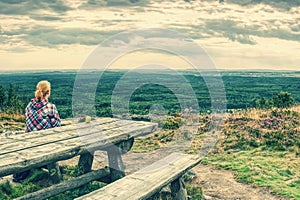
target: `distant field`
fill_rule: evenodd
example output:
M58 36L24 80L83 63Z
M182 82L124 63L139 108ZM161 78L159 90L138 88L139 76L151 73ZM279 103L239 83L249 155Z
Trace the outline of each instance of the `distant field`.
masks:
M227 104L228 109L248 108L253 107L252 100L256 97L264 97L269 98L281 91L286 91L291 93L297 102L300 102L300 72L290 72L286 71L282 72L244 71L222 71L221 73L226 92ZM72 99L73 87L76 76L76 71L68 71L64 72L54 71L52 72L28 72L0 73L0 85L7 87L9 83L19 85L20 89L18 95L26 105L29 99L33 97L36 83L41 80L49 80L52 84L52 92L51 101L57 105L62 118L72 117ZM147 84L134 91L130 99L130 110L131 114L146 115L153 104L159 104L163 106L167 113L172 113L180 111L180 105L176 97L172 91L165 86L154 84ZM111 96L114 90L115 86L126 71L106 71L102 76L97 89L95 104L98 116L111 116ZM181 71L181 73L192 87L197 97L199 104L200 112L206 112L211 109L210 96L203 78L194 72L186 71ZM160 75L163 79L172 81L172 75L164 74L166 75ZM127 80L122 87L126 88L126 84L130 87L136 83ZM142 73L135 76L141 80L148 75ZM89 80L87 75L86 83L89 88ZM179 88L183 83L174 83ZM212 76L212 73L205 73L205 76Z

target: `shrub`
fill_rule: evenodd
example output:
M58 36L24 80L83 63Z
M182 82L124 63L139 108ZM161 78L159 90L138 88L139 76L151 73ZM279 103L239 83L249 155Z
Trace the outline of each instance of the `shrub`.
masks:
M294 106L295 101L291 94L287 92L279 92L279 93L275 95L272 99L274 106L280 108L288 108L292 106L293 104Z

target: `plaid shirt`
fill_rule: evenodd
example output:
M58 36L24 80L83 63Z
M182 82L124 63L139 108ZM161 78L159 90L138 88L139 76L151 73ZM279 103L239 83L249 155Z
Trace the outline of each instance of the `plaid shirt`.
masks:
M49 103L47 99L42 99L40 100L36 98L35 98L30 101L25 110L26 124L26 131L24 132L29 132L48 129L49 128L60 126L60 118L57 110L55 105L51 103Z

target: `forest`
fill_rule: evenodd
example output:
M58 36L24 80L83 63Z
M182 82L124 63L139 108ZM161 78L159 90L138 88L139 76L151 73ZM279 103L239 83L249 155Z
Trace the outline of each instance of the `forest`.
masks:
M227 108L227 112L233 109L258 108L266 108L274 106L279 107L287 107L300 101L300 85L299 72L286 71L280 72L275 71L271 72L257 71L222 71L220 74L222 79L226 95L226 102L222 102ZM77 71L43 71L37 72L31 71L29 72L5 73L0 74L0 109L5 112L9 112L22 114L28 102L33 98L36 84L41 80L46 80L50 81L52 85L51 100L57 107L62 118L68 118L73 117L72 106L73 89ZM130 115L147 115L153 105L158 105L162 106L167 114L171 115L180 111L181 107L177 97L171 89L164 85L160 84L145 84L135 89L130 97L129 108ZM97 86L95 98L95 103L96 115L100 117L108 117L112 116L111 103L111 97L113 93L118 96L115 91L116 86L127 71L114 71L110 70L103 73ZM205 79L210 78L216 74L207 72L202 76L195 72L191 71L181 71L180 73L191 87L197 98L199 105L199 112L205 114L211 112L211 101L210 94L206 86ZM180 88L183 84L172 83L172 75L161 73L159 78L170 82ZM122 88L132 88L136 83L132 80L126 80L122 82ZM147 73L139 73L133 76L138 76L140 80L147 78ZM87 74L84 87L90 88L89 75ZM281 98L287 98L288 106L279 104ZM90 75L100 73L95 71L90 73ZM188 95L184 92L183 95ZM122 92L128 92L123 90Z

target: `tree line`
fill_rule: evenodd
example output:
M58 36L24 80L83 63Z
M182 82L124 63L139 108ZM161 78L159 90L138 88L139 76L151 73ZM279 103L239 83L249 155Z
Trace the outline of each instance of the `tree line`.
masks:
M20 89L19 85L16 85L11 83L6 87L0 84L0 112L2 112L12 114L23 114L24 112L25 107L30 100L30 99L27 94L18 95L20 94L19 89ZM256 108L265 109L274 108L272 107L279 108L288 108L292 106L296 103L294 98L291 93L285 92L279 92L270 98L262 97L255 97L252 101L252 106ZM102 112L107 109L110 105L109 106L108 104L106 108L102 106L101 107L97 107L97 112L98 114Z
M295 100L291 93L280 91L282 92L280 92L276 94L272 97L268 99L264 97L260 97L260 98L257 97L253 99L253 103L254 107L264 109L273 108L271 107L282 108L288 108L294 105L295 104Z
M3 85L0 85L0 111L3 112L13 114L22 114L24 111L24 106L28 98L24 97L19 97L19 89L20 87L11 83L10 83L6 89Z

